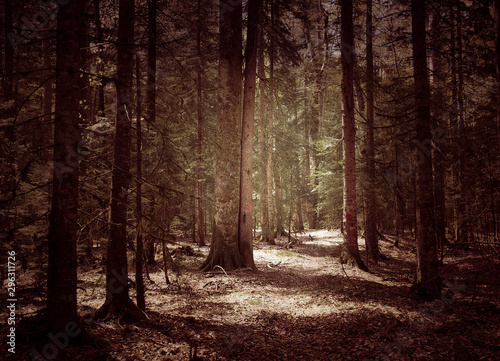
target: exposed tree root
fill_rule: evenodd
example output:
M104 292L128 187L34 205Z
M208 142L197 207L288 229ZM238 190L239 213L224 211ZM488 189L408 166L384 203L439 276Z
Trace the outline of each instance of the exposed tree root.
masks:
M366 272L369 272L369 270L365 263L364 263L359 255L353 255L349 253L345 247L342 250L339 260L341 264L345 264L349 265L354 266Z
M147 315L136 305L133 302L128 296L124 297L120 297L124 300L121 302L117 299L112 299L112 302L107 302L103 305L93 314L89 315L91 319L108 319L112 316L119 316L123 320L131 322L137 322L146 319Z

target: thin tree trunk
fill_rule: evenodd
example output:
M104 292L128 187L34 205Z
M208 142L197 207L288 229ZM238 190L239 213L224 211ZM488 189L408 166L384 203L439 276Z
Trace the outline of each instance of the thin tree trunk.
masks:
M49 327L52 332L64 332L70 323L76 325L78 320L77 309L77 241L78 219L78 189L79 173L78 169L79 157L77 153L80 132L78 123L79 115L79 99L80 95L79 80L80 37L84 20L82 16L84 0L74 0L59 10L57 18L56 77L56 96L54 136L52 204L51 208L48 239L48 253L47 312Z
M133 57L134 23L134 0L120 0L119 7L119 19L117 53L117 74L116 87L117 91L116 114L112 176L110 223L110 240L107 253L106 288L106 301L96 313L96 317L101 318L113 313L119 313L126 311L132 317L141 317L142 313L129 297L128 286L127 243L127 212L128 192L130 184L131 152L131 125L130 112L133 106L132 99Z
M373 53L373 34L372 11L372 0L367 0L366 4L367 8L366 19L366 56L367 68L366 72L367 80L367 97L366 120L366 180L365 199L366 217L365 236L367 252L369 257L374 263L378 263L379 255L378 237L376 226L376 212L377 208L375 190L375 166L374 123L374 76Z
M431 125L429 85L427 71L426 40L426 32L425 28L426 20L426 2L421 0L411 0L412 20L413 60L414 73L416 124L417 133L416 138L416 233L417 255L417 276L416 281L419 286L419 294L426 297L438 298L440 291L440 286L435 229L432 161L431 152L426 146L431 139Z
M196 192L196 216L197 242L199 246L205 246L205 233L203 195L203 175L201 171L203 159L203 120L204 122L203 113L202 82L203 70L203 58L201 48L201 28L202 24L201 5L201 0L198 0L197 48L198 63L197 72L197 144L198 166Z
M249 268L256 269L253 257L253 238L252 195L253 149L255 101L256 84L257 52L258 22L260 8L262 0L249 0L248 5L248 24L244 79L243 112L241 147L240 197L239 222L239 249L244 262Z
M149 128L149 124L155 123L156 119L156 90L157 70L156 66L157 54L156 48L157 38L157 0L150 0L148 3L148 58L147 62L148 66L147 71L147 95L146 93L147 101L147 114L148 130ZM149 243L147 253L148 265L155 265L155 244L153 238Z
M95 25L96 29L97 40L99 44L98 48L99 60L96 66L97 68L97 73L99 76L103 76L104 70L104 48L103 44L104 38L101 19L100 14L100 0L94 0ZM102 80L98 86L97 93L98 102L97 109L97 117L105 117L105 111L104 84Z
M240 168L241 155L240 151L241 141L240 133L241 119L241 82L242 60L242 0L220 0L219 64L218 75L218 102L217 117L216 152L215 203L214 227L210 252L201 268L206 271L210 271L217 265L228 270L247 266L240 254L238 241Z
M44 68L47 69L47 73L49 78L44 84L43 89L43 111L44 115L42 124L41 129L41 134L37 135L40 140L40 147L43 149L47 148L49 146L51 138L50 134L50 130L52 130L53 116L52 106L53 102L53 82L52 78L54 73L53 69L52 58L52 47L50 42L48 39L44 39L43 44L44 52L43 54ZM44 150L42 154L46 154ZM46 159L44 155L41 156Z
M260 198L261 230L261 240L267 243L270 243L269 217L268 209L267 188L267 172L266 125L265 102L265 91L266 85L264 57L264 49L265 45L264 38L264 10L262 5L259 14L259 19L260 25L258 31L258 66L259 88L259 124L258 141L259 145L260 173Z
M461 243L467 243L469 239L467 216L469 212L467 205L466 194L463 177L464 171L464 159L462 147L464 132L464 96L463 92L464 88L464 74L463 53L462 30L462 24L461 1L457 1L457 11L456 15L457 23L457 68L458 86L457 91L458 119L458 125L457 134L459 142L458 145L458 180L458 191L460 196L458 198L458 225L457 240Z
M286 234L284 229L283 212L283 199L281 183L281 178L278 172L276 171L274 172L275 194L276 202L276 231L278 237Z
M140 60L139 55L136 55L136 130L137 134L136 141L136 219L137 223L136 242L136 268L135 272L136 276L137 302L138 307L143 311L145 311L145 292L143 276L143 264L144 250L142 234L142 126L141 122L142 112L141 76L140 67Z
M356 170L355 147L355 129L354 106L353 77L354 32L353 21L353 4L352 0L341 0L341 45L342 85L343 118L344 178L344 216L345 232L344 241L345 247L342 262L349 262L354 264L362 270L368 271L368 269L360 257L357 236L357 218L356 195Z
M311 189L312 178L311 177L311 149L312 147L310 139L310 122L309 98L307 90L308 86L308 78L305 74L304 83L304 118L304 126L303 126L305 134L304 136L306 145L305 146L305 153L304 157L305 161L306 190L306 209L308 225L308 229L314 229L315 227L314 207Z
M441 107L444 102L444 65L441 57L442 49L442 42L440 38L442 30L441 23L441 14L435 13L431 15L430 23L431 33L431 49L430 67L432 71L433 103L437 105L432 108L433 115L432 118L434 120L432 125L437 132L444 128L444 113ZM443 253L446 238L446 231L445 196L444 192L445 182L444 178L445 174L445 163L444 153L440 143L434 140L432 153L434 172L434 188L435 208L436 228L437 244Z
M271 34L269 54L270 60L269 91L269 111L267 145L267 168L266 172L267 178L267 200L269 219L270 242L274 243L275 234L273 195L273 160L274 136L273 132L274 118L274 58L275 54L274 37L274 29L275 9L277 5L275 1L271 0Z

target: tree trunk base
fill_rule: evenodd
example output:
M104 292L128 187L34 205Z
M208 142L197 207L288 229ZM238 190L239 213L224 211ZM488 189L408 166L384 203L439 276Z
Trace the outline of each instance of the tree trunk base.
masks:
M146 314L136 305L133 302L128 296L123 303L115 300L111 302L105 304L98 309L95 313L91 314L88 318L96 320L101 319L107 320L112 316L118 316L122 319L129 321L133 323L143 320L147 318Z
M85 343L90 337L87 331L81 328L81 326L84 322L76 320L67 322L66 325L61 326L57 326L49 319L46 308L38 312L36 315L22 318L19 324L18 333L18 340L22 342L27 342L48 341L53 342L53 337L57 338L59 342L63 342L68 344L75 345ZM72 332L78 334L73 334L67 335L68 323Z
M414 297L424 301L432 301L440 298L441 292L441 285L439 279L435 279L425 283L416 283L412 285L409 292L409 296L413 295Z
M360 256L355 256L349 253L345 247L342 250L339 260L341 264L345 264L356 267L366 272L370 272L368 268L362 260Z

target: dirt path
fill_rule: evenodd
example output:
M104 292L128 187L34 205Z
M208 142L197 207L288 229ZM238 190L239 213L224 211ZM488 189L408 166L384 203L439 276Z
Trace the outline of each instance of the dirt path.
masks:
M298 244L288 248L286 239L279 240L276 246L257 244L254 254L259 272L237 271L228 273L220 269L208 274L196 270L208 251L207 247L195 251L194 256L178 252L175 258L182 270L179 275L169 275L175 281L167 288L161 268L151 274L153 283L146 281L149 319L138 324L128 324L123 320L94 323L87 326L97 341L92 345L83 347L69 346L63 360L188 360L195 347L202 360L452 360L459 355L471 360L497 360L500 352L500 317L498 286L476 286L476 296L472 304L473 289L468 285L467 270L473 261L476 268L480 266L494 278L500 273L500 262L490 257L449 257L449 263L457 263L443 269L444 278L449 281L445 302L424 303L415 301L409 291L412 280L414 255L410 244L405 243L397 250L388 242L381 242L382 252L390 258L376 266L370 264L371 274L337 263L342 240L338 232L317 231L300 235ZM85 313L100 306L104 297L103 286L91 291L100 275L94 270L80 274L79 311Z

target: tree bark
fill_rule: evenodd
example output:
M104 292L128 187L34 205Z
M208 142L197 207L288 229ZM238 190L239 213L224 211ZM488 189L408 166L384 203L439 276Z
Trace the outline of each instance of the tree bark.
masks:
M432 161L431 152L427 146L431 139L430 97L427 70L426 37L426 2L419 0L411 0L412 24L413 58L415 97L416 137L416 231L417 257L417 276L416 281L419 288L419 294L426 297L437 298L440 292L440 286L435 229L433 184Z
M104 38L101 19L100 12L100 0L94 0L94 5L95 23L97 40L99 44L98 49L98 62L96 66L97 70L97 74L102 77L104 72L104 48L103 44ZM98 86L97 93L98 102L97 107L97 117L105 117L105 110L104 83L102 80Z
M216 146L215 206L214 225L211 247L209 255L201 267L204 271L211 271L216 265L228 270L247 266L240 254L238 241L240 168L240 147L241 143L240 132L241 110L242 30L242 0L220 0L219 64L218 75L218 100Z
M81 55L79 42L82 30L82 25L85 20L82 16L84 0L74 0L59 9L57 17L56 76L56 98L54 128L53 178L52 199L48 239L48 252L47 314L49 323L49 327L52 332L64 332L67 325L71 322L76 324L78 319L77 310L77 249L78 211L78 170L79 156L77 152L80 133L78 122L79 116L79 100L80 94L79 83L79 59Z
M253 145L256 81L257 55L258 19L262 0L249 0L248 5L248 24L244 79L243 112L241 147L240 197L239 224L239 248L243 259L246 265L252 269L256 269L253 257L253 228L252 205Z
M310 125L311 121L310 117L309 100L309 96L307 91L309 83L307 73L304 79L304 127L305 149L305 153L304 157L305 161L306 190L306 209L308 225L308 229L315 229L316 225L315 224L314 209L313 198L311 189L311 185L313 181L311 175L311 148L313 148L310 138Z
M444 113L441 104L444 104L444 94L445 88L444 75L444 63L441 55L442 51L442 42L440 37L442 32L441 19L441 15L439 11L430 15L431 47L430 68L432 72L432 97L436 106L431 108L432 114L432 126L436 133L444 129ZM433 140L432 157L434 176L434 188L435 210L437 245L443 253L443 248L446 241L446 218L445 195L444 191L445 185L445 163L444 152L442 148L442 144Z
M259 187L260 195L261 235L261 240L270 244L269 216L268 210L267 187L267 160L266 123L265 100L266 76L265 78L264 49L265 45L264 38L264 10L262 5L259 14L259 21L260 25L258 31L258 66L259 90L259 129L258 136L259 150L260 168L260 183Z
M156 120L156 91L157 69L156 65L157 57L156 45L157 41L157 0L148 0L148 54L147 67L147 95L146 93L147 101L147 120L148 124L153 124ZM151 240L148 246L147 255L148 265L155 265L155 245L154 240Z
M281 183L281 178L278 172L276 170L274 173L275 192L276 204L276 233L278 237L286 234L284 227L283 214L283 199Z
M275 229L273 195L273 162L274 140L273 128L274 124L274 62L275 52L274 29L275 13L277 5L275 1L270 0L271 6L271 32L269 54L270 59L269 88L269 116L268 123L267 146L267 168L266 172L267 178L267 199L268 213L269 227L270 235L269 233L270 242L274 244L274 239L276 235Z
M379 258L379 253L378 238L376 226L376 212L377 208L375 190L375 161L374 128L374 76L373 53L373 34L372 11L372 0L367 0L366 5L366 59L367 65L366 74L367 78L366 82L367 90L366 125L366 182L365 197L366 219L365 235L366 247L369 258L376 264Z
M54 92L53 89L53 78L54 72L52 60L52 47L50 42L48 39L44 39L43 44L44 51L43 55L44 67L47 71L47 76L48 78L43 87L43 111L44 115L42 124L41 125L41 133L37 137L40 143L39 145L41 149L46 149L49 145L51 140L50 131L54 129L52 128L53 118L53 113L52 109ZM46 152L42 150L42 158L45 159Z
M353 4L352 0L341 0L341 48L342 82L343 122L343 134L344 140L343 144L344 160L344 222L345 228L344 243L345 249L341 261L352 263L363 270L368 271L368 269L360 257L357 236L357 218L356 195L356 169L355 144L354 91L353 93L354 40L353 15Z
M201 48L201 36L202 16L201 12L202 8L201 4L201 0L198 1L197 48L198 63L197 72L197 145L198 165L196 191L196 216L197 242L199 246L205 246L205 227L204 210L203 177L202 173L203 151L203 106L202 87L203 65L203 58Z
M141 83L140 60L139 55L136 55L136 220L137 224L136 237L136 254L135 258L136 264L136 268L135 272L137 296L137 306L143 311L145 311L145 292L143 276L143 270L144 248L142 234L142 123L142 102Z
M127 205L130 180L131 156L131 124L130 113L133 106L132 99L133 57L134 23L134 0L119 0L119 20L117 50L117 73L116 86L117 94L115 131L113 143L114 149L112 176L110 223L110 240L107 253L106 286L106 301L96 313L96 317L100 318L112 313L121 313L125 310L131 318L141 317L142 313L132 301L129 296L128 287L127 244Z

